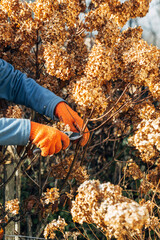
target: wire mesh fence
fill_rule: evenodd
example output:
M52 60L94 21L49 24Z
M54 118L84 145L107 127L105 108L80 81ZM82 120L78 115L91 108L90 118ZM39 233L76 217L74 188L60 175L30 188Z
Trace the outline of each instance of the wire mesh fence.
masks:
M18 235L11 235L5 234L4 237L5 240L45 240L45 238L34 237L30 236Z

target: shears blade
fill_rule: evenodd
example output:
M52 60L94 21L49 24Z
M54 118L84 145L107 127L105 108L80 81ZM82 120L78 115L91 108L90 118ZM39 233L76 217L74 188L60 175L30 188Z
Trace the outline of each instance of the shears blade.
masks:
M64 133L69 137L70 141L75 141L81 138L82 136L82 134L76 132L68 131L64 131L66 132L62 132Z

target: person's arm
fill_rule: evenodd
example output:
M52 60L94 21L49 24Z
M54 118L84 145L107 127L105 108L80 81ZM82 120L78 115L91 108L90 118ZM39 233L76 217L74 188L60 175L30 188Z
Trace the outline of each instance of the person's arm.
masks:
M51 155L55 153L57 153L62 149L66 149L69 145L70 141L68 136L62 132L55 128L45 125L33 122L27 119L20 119L4 118L0 118L0 144L1 146L6 145L26 145L29 139L36 145L41 149L41 155L44 156Z
M43 115L45 115L53 119L54 116L53 116L56 105L60 102L64 101L64 100L56 95L52 92L36 83L36 81L31 78L27 78L26 74L23 73L18 70L15 70L13 66L5 61L1 59L0 60L0 98L2 98L13 102L17 104L26 105L24 106L29 107Z
M33 109L41 114L48 116L53 119L54 115L55 106L60 102L64 101L63 99L55 95L55 94L36 83L36 81L31 78L27 78L27 76L21 72L17 70L15 70L13 66L0 58L0 98L5 99L11 101L15 103L24 105ZM20 119L0 118L0 145L26 145L30 138L31 130L31 121L27 119Z
M27 76L21 72L14 69L12 65L1 59L0 60L0 98L2 98L14 102L14 103L24 105L33 109L43 115L48 116L53 119L54 118L54 114L66 124L70 124L69 125L73 131L81 131L83 124L83 120L79 117L77 113L75 112L65 103L65 107L61 104L65 102L65 101L50 91L36 83L36 81L31 78L27 78ZM0 145L12 145L11 141L14 139L13 144L16 145L25 145L31 131L31 124L29 120L28 120L26 128L26 124L22 119L20 120L14 119L16 120L12 120L15 127L15 132L12 130L11 140L6 133L7 140L1 141ZM89 132L86 127L84 136L81 141L81 145L83 146L87 143L89 136ZM3 136L6 131L4 133L3 127L4 125L13 128L9 124L7 119L3 121L3 125L1 123L0 131L2 130ZM24 139L20 138L25 130ZM68 139L64 139L67 143L68 145ZM61 135L60 133L57 135ZM48 136L49 139L49 133ZM0 139L6 139L5 138Z
M26 119L22 119L4 118L0 118L0 145L26 145L29 139L30 134L31 126L30 120Z

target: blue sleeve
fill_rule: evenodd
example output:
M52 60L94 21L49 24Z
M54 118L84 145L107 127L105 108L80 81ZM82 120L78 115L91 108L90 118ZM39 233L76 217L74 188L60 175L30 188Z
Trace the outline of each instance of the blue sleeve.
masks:
M45 115L53 119L54 117L54 111L55 107L59 102L64 101L63 99L55 95L55 94L36 83L36 81L31 78L27 78L26 75L19 71L14 69L12 65L1 59L0 60L0 98L2 98L13 102L17 104L26 105L24 106L29 107L43 115ZM30 120L24 119L14 119L0 118L0 145L26 145L29 139L30 133Z
M18 70L15 70L12 65L1 59L0 60L0 98L2 98L13 102L17 104L26 105L24 106L29 107L43 115L45 115L53 119L54 110L56 106L59 102L64 101L64 100L45 88L36 83L36 81L31 78L27 78L26 74L23 73Z
M30 120L26 119L20 119L4 118L0 118L0 145L26 145L29 139L30 133L30 129L31 123L30 125Z

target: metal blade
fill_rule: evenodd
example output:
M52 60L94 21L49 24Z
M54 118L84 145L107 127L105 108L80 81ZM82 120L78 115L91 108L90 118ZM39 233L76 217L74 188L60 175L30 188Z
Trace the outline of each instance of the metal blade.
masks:
M82 134L75 132L70 131L66 132L63 132L69 137L70 141L74 141L80 139L82 136Z

